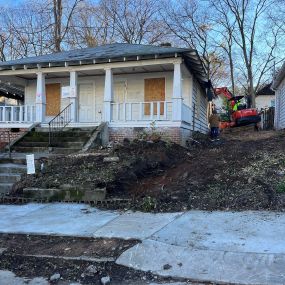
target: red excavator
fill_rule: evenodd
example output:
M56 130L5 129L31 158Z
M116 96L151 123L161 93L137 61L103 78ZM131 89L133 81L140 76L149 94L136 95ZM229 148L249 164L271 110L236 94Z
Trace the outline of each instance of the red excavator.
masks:
M258 109L251 108L247 108L246 104L242 104L240 103L244 96L233 96L233 94L229 91L227 87L222 87L220 88L215 88L214 90L216 95L223 95L228 101L228 115L227 113L223 120L222 118L221 127L222 129L232 127L245 126L243 125L255 124L259 123L261 120L261 118L257 110Z

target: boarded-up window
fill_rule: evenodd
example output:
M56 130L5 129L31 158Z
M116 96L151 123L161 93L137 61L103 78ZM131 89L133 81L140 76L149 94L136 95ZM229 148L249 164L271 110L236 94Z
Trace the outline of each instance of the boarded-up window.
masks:
M145 79L144 86L144 92L145 102L150 102L165 101L165 78L152 78L148 79ZM150 104L145 104L145 115L150 115ZM164 115L164 104L160 102L160 115ZM157 113L157 104L154 104L153 111L154 115L158 114Z
M46 87L46 116L56 116L60 111L60 102L61 98L60 93L60 84L58 83L54 83L56 84L47 84Z

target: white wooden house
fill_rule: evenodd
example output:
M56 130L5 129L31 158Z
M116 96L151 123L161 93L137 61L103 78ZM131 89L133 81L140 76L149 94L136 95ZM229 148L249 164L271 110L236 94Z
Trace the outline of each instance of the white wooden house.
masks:
M110 139L120 139L124 137L134 138L143 128L149 128L151 123L155 120L155 126L163 135L183 144L193 130L204 133L208 131L207 116L207 108L208 104L207 93L208 80L202 63L196 51L192 49L143 45L121 44L112 44L91 48L87 48L16 60L0 63L0 81L21 84L24 88L24 105L11 108L0 107L0 129L14 127L27 128L37 121L43 127L48 126L48 122L66 108L70 111L71 121L66 127L96 126L103 122L108 122Z
M285 129L285 62L279 72L275 78L273 82L272 87L275 91L275 113L274 124L276 129Z
M256 95L256 108L259 110L266 109L271 107L275 107L275 92L271 88L272 83L271 83L263 86L259 89Z

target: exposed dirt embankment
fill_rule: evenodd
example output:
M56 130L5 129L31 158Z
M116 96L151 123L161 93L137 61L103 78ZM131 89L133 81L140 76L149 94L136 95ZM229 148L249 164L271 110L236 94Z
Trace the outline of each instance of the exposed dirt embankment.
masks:
M124 198L131 199L129 207L136 210L149 211L178 211L190 209L215 210L243 210L248 209L257 210L266 209L285 210L285 132L249 132L234 133L226 134L220 141L214 142L204 139L187 149L171 143L159 142L152 143L143 141L127 142L114 148L109 156L119 156L119 162L103 162L104 155L95 154L72 156L52 160L46 168L46 173L33 176L25 177L18 185L18 190L25 186L40 187L58 187L62 184L72 184L81 185L92 188L107 186L107 198Z
M69 156L53 158L46 162L43 172L39 171L34 175L24 175L21 181L14 186L14 193L21 194L22 189L26 187L55 188L59 188L63 185L70 185L81 188L92 189L106 187L108 197L112 197L120 195L121 199L125 195L130 196L125 191L128 186L145 177L151 176L155 176L177 163L185 160L187 151L181 146L160 141L155 143L154 142L138 141L130 142L126 140L124 144L117 144L110 150L104 150L93 153L69 155ZM118 161L103 161L106 158L118 158Z

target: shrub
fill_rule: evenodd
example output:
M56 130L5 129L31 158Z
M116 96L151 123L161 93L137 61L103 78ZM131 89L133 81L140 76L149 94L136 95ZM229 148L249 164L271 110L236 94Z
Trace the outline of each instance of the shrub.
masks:
M157 203L155 198L149 196L145 196L147 197L144 197L142 203L142 207L141 207L143 211L148 212L149 212L155 209Z
M285 193L285 181L282 181L282 182L278 184L276 192L279 193Z

